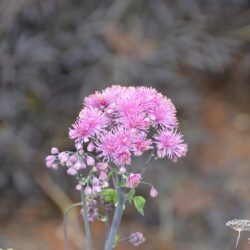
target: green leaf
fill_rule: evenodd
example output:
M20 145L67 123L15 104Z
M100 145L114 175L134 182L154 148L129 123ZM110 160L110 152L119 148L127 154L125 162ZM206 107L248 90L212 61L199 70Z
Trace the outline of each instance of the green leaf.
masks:
M117 191L113 189L103 189L102 191L98 193L99 195L104 197L105 202L109 203L112 202L116 203L117 201Z
M117 234L115 237L113 247L114 249L116 247L120 240L120 236Z
M138 212L144 216L144 208L146 200L141 196L135 196L134 199L134 204Z
M108 182L112 176L116 171L117 170L113 169L109 172L107 179L108 177Z
M135 189L131 189L129 192L127 197L130 204L131 204L132 201L134 197L135 193Z
M113 201L115 206L117 206L118 202L118 194L116 190L115 191L113 195Z

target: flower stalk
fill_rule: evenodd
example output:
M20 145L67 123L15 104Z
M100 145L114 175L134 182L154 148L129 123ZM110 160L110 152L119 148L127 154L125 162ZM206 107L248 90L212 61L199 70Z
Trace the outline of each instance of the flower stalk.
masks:
M125 203L125 195L123 190L119 186L118 191L118 202L114 215L111 227L109 232L108 237L105 243L105 250L112 250L115 238L119 227L123 212L123 207Z
M92 250L92 246L91 235L89 222L87 208L86 198L83 188L81 188L81 196L83 211L82 215L83 213L84 222L86 234L86 246L87 250Z

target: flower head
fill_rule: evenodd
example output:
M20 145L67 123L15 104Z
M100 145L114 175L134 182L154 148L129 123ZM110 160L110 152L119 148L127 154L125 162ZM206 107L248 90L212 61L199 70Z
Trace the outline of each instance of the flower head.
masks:
M127 187L130 188L134 188L138 186L141 181L142 177L140 174L136 173L137 174L132 173L128 176L127 181Z
M92 137L101 133L103 129L107 126L108 120L102 112L97 109L93 108L85 108L80 112L79 116L76 121L72 126L69 131L69 137L77 142L83 142L88 141L90 137Z
M155 136L157 148L157 153L159 158L163 158L167 155L170 160L175 161L177 160L177 158L185 156L187 152L187 144L183 143L182 134L178 133L174 131L164 130L163 130L156 136Z

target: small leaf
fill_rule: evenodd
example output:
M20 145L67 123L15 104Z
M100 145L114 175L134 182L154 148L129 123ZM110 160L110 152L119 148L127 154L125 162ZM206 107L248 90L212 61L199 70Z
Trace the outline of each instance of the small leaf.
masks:
M119 242L120 240L120 236L118 234L115 236L114 245L113 243L113 248L115 248Z
M114 205L117 206L118 202L118 194L116 190L114 190L113 199Z
M114 201L115 197L117 194L116 190L112 189L103 189L102 191L98 193L99 195L104 197L105 202L109 203Z
M112 176L116 171L117 170L113 169L109 172L107 179L108 177L108 182Z
M141 196L135 196L134 199L134 204L138 212L142 214L144 217L144 208L146 200Z
M135 189L131 189L128 194L128 197L127 197L130 204L131 204L132 201L134 197L135 193Z

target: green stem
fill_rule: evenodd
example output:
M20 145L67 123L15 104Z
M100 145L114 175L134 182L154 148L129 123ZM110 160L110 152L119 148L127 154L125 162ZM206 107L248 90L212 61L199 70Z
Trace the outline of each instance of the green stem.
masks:
M85 228L86 234L86 240L87 250L92 250L92 243L91 238L90 227L89 222L87 209L86 198L83 188L81 190L81 195L83 211L83 215Z
M64 231L64 236L65 250L69 250L69 245L67 233L67 226L68 216L70 212L73 208L77 206L81 206L83 204L79 203L75 203L75 204L70 205L66 210L64 214L64 225L63 223Z

